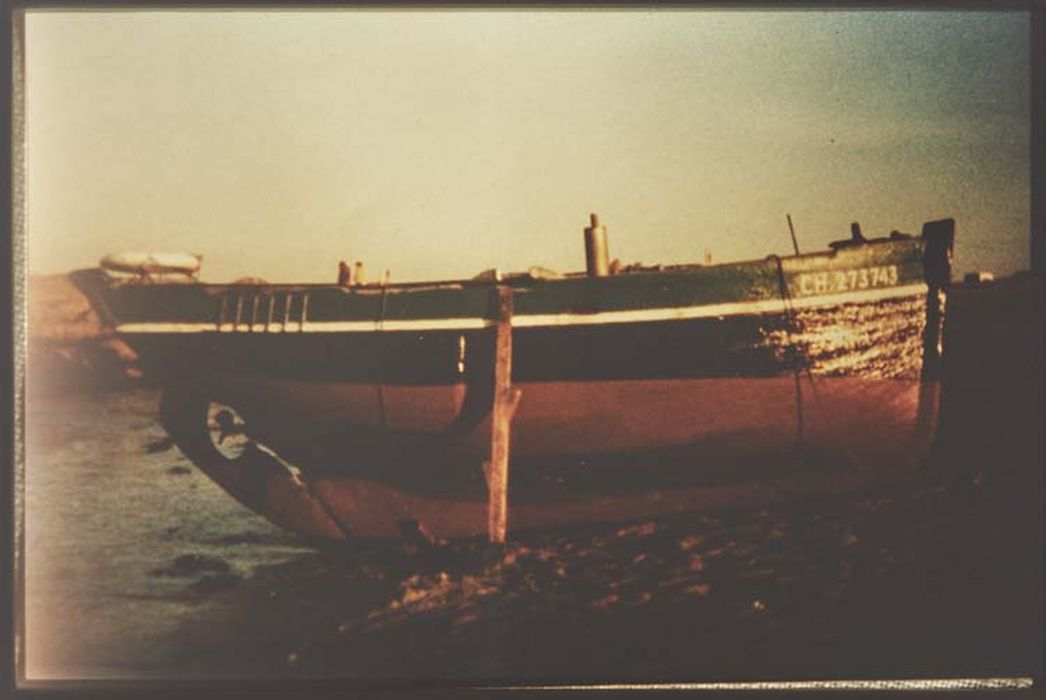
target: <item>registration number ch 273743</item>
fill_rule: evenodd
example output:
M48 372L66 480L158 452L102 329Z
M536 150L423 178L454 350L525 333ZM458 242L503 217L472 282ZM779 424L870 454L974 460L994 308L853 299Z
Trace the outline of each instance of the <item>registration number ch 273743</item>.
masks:
M896 285L899 280L899 273L896 265L880 266L842 270L801 273L796 278L798 294L802 296L843 292Z

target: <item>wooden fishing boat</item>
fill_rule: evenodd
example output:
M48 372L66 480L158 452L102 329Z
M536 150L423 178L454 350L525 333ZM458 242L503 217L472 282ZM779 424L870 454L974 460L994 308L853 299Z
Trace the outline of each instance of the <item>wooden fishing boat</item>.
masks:
M954 234L953 219L927 222L920 237L898 234L866 241L855 224L852 237L821 252L726 264L623 268L607 263L605 230L594 217L586 233L588 265L583 273L556 275L543 270L446 282L359 285L344 273L337 284L211 284L116 278L101 269L77 271L72 277L122 339L138 352L144 372L162 385L161 420L183 453L240 501L287 528L318 537L466 537L487 533L495 479L489 461L508 462L508 530L653 516L700 508L758 504L801 494L849 491L905 474L925 456L936 427L943 313Z

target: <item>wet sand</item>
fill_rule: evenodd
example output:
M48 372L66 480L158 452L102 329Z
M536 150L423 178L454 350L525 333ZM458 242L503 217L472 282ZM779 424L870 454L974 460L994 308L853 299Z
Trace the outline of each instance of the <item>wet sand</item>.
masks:
M1012 597L1022 563L997 550L1001 533L987 512L990 486L974 479L928 479L915 495L878 494L855 500L813 503L783 511L742 512L636 524L608 531L516 541L502 553L478 545L462 545L411 555L395 550L362 553L324 552L262 570L237 590L223 594L228 603L219 621L200 629L180 650L180 668L211 672L234 668L247 674L388 678L511 679L538 681L911 677L1027 675L1037 665L1033 608Z
M39 399L29 419L47 439L32 464L49 471L29 497L29 512L42 514L29 534L30 598L37 616L29 663L38 676L191 678L330 677L336 678L548 682L978 676L1041 676L1041 417L1041 314L1027 284L954 292L952 296L940 438L934 457L909 484L860 496L795 502L770 509L737 510L515 538L503 549L472 541L421 550L406 546L312 548L244 510L187 465L152 419L154 392Z

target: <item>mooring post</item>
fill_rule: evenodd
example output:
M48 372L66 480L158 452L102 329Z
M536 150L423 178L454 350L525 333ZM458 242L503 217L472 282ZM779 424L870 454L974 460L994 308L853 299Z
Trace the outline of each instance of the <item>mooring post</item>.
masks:
M512 348L512 316L513 312L512 289L506 286L497 286L495 322L494 386L492 411L490 460L485 464L488 487L488 537L491 543L502 544L506 541L508 510L508 470L510 454L510 424L521 394L520 389L513 389L511 382Z

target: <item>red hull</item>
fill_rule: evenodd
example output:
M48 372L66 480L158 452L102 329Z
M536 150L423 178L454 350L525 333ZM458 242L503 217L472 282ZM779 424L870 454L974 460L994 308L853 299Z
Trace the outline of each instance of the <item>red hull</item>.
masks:
M794 376L767 378L730 378L519 383L522 396L513 421L513 455L524 459L566 455L594 455L709 443L725 457L753 456L790 447L803 440L811 447L868 455L903 450L909 444L917 421L921 383L917 380L846 377L801 377L798 390ZM235 406L252 423L265 425L258 431L298 442L302 432L323 434L329 442L323 451L331 455L356 455L360 442L399 446L450 430L465 403L465 385L393 387L361 384L315 384L261 380L230 380L215 394ZM489 417L445 447L452 455L485 459L490 432Z
M907 474L925 455L937 423L937 384L899 379L813 378L757 378L528 383L520 386L523 395L513 422L513 460L509 478L509 531L659 516L685 511L764 504L796 496L856 491ZM304 471L298 476L267 455L256 455L259 465L225 461L197 434L194 461L236 497L282 526L322 538L396 537L415 526L437 538L477 537L487 530L487 506L481 465L489 446L489 416L441 447L439 459L425 450L429 440L451 427L465 402L465 387L390 387L244 381L227 384L219 393L252 422L281 427L266 443ZM565 455L574 455L597 476L594 489L533 478L533 473ZM673 449L670 485L642 458L616 459L654 449ZM187 432L178 441L186 450Z

